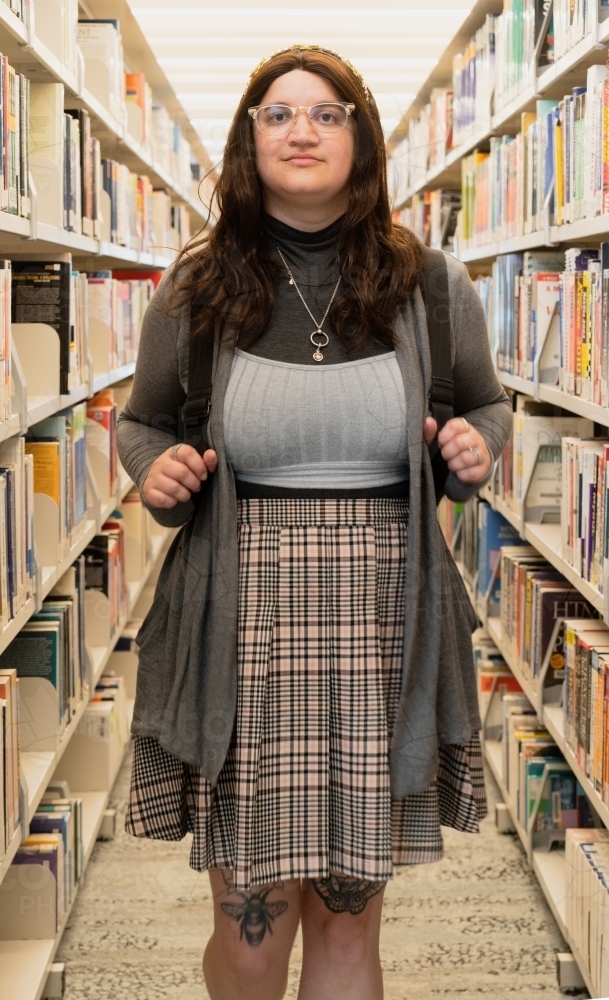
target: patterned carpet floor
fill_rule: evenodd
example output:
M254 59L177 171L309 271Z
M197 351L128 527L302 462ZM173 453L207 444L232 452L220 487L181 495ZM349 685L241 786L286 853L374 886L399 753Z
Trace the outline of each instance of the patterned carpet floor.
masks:
M387 888L381 942L385 981L385 1000L427 1000L431 998L467 1000L506 1000L510 998L562 1000L555 974L555 953L565 945L516 838L498 834L492 818L486 819L480 837L445 830L445 858L438 864L401 869ZM212 925L209 880L188 867L189 838L178 844L134 839L122 831L132 756L128 754L111 798L118 813L118 834L113 841L97 843L56 959L66 964L66 1000L208 1000L201 973L201 955ZM296 942L287 997L297 998L300 945ZM497 792L488 777L489 799L494 803Z

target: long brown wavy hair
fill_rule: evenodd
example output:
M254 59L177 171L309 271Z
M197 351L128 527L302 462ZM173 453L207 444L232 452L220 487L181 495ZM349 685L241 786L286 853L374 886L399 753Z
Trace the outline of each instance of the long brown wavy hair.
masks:
M328 51L295 48L275 55L255 71L240 102L228 134L220 177L215 190L217 223L210 231L195 237L179 255L174 271L173 305L189 302L197 307L192 313L193 335L211 330L228 345L250 346L264 331L270 319L274 301L273 281L280 274L278 256L263 227L264 195L258 173L252 120L247 109L260 104L274 80L296 69L318 74L334 88L339 100L354 104L355 146L347 209L338 238L337 259L344 264L342 289L331 307L330 322L348 351L371 337L389 346L394 343L393 319L399 306L407 300L423 268L423 246L411 231L392 222L387 187L384 139L377 105L353 70L337 56Z

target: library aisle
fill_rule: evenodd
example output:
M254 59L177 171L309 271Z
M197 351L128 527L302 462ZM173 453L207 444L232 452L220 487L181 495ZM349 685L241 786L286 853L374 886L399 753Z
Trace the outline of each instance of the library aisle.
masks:
M212 919L208 879L188 867L189 840L173 843L127 837L124 822L133 746L130 731L139 668L136 641L174 532L155 519L136 486L160 452L185 477L185 466L170 448L192 424L191 404L183 410L186 360L169 335L140 344L143 318L167 270L195 237L213 238L225 141L239 99L261 60L289 45L335 60L360 104L313 96L319 105L245 108L242 136L280 143L299 124L343 155L372 92L383 129L392 219L465 265L483 306L477 330L511 405L511 437L484 485L466 504L441 500L439 523L480 622L472 642L491 810L479 837L445 830L446 857L437 864L400 868L387 890L381 941L387 1000L609 997L609 0L391 0L375 7L365 0L251 3L150 0L0 0L0 1000L193 1000L205 997L200 962ZM193 504L194 543L175 548L192 570L197 542L210 567L187 593L208 602L200 618L217 640L215 595L238 564L231 547L206 549L208 520L221 504ZM271 438L301 415L295 405L285 421L269 418L272 457L239 488L259 497L288 482L308 482L320 452L273 467L286 441ZM245 265L224 269L222 307L243 301L240 281L265 241L254 241L242 207L234 241ZM139 469L117 445L119 415L132 401L131 425L154 446ZM404 443L391 451L373 490L404 484ZM173 402L134 403L147 365ZM308 367L323 373L320 335L341 358L344 345L321 329L333 303L330 299ZM369 482L342 454L331 483ZM183 759L196 759L211 713L178 735L198 734ZM189 663L205 662L205 699L217 656L197 659L182 617ZM337 271L335 296L347 262L376 243L367 235ZM296 944L287 995L295 999L301 950ZM271 232L293 218L275 207L276 219L255 218ZM346 182L322 228L345 212ZM303 229L320 229L307 204L297 219ZM291 156L293 170L319 166L315 156ZM304 256L318 246L309 234L293 239ZM273 332L274 314L263 334L287 351L288 339ZM353 405L348 432L374 407ZM294 357L276 359L271 346L267 369L289 367ZM349 294L335 303L338 333ZM395 363L367 353L354 364ZM331 418L317 436L332 448ZM219 523L229 524L233 503L223 506ZM290 620L291 657L300 640ZM291 305L309 308L297 287ZM214 698L229 674L218 672ZM480 309L463 269L463 286ZM176 587L167 603L174 620Z
M430 997L467 1000L503 1000L507 997L561 1000L555 973L555 956L564 946L551 913L514 835L498 833L492 816L484 821L480 838L445 829L446 856L439 864L399 870L387 890L381 940L386 1000L426 1000ZM151 1000L207 1000L200 969L203 946L211 930L211 904L208 877L188 868L189 837L177 844L137 840L122 832L130 763L128 754L110 800L118 815L116 839L96 845L80 892L62 940L56 960L65 963L66 987L63 1000L132 1000L136 995ZM301 952L298 941L293 956L287 998L296 999ZM490 774L487 781L492 812L497 793Z

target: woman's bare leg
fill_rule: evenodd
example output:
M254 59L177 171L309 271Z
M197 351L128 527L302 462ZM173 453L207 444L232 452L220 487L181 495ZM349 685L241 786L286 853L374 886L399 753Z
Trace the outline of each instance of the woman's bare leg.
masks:
M303 940L303 962L298 1000L383 1000L383 986L379 952L380 925L385 882L366 882L347 876L333 875L328 879L304 882L301 909Z
M203 959L203 970L206 984L211 1000L280 1000L286 992L289 960L300 917L301 901L301 880L278 882L268 886L255 886L245 893L234 889L230 872L213 868L209 873L214 901L214 930L206 948Z

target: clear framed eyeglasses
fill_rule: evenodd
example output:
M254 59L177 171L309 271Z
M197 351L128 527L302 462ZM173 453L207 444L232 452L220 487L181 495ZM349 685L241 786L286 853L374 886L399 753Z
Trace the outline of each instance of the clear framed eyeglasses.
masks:
M268 105L249 108L248 112L261 132L267 135L278 136L287 133L294 125L298 112L302 111L306 112L310 122L317 132L321 134L337 133L345 127L350 115L356 109L354 104L334 102L316 104L309 107L302 106L292 107L281 104Z

